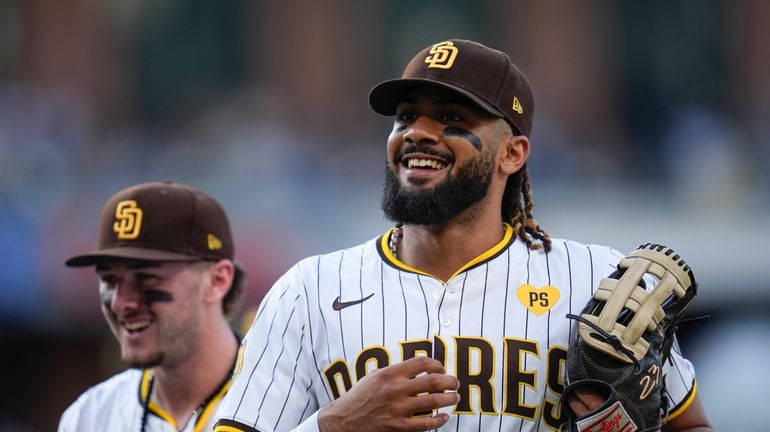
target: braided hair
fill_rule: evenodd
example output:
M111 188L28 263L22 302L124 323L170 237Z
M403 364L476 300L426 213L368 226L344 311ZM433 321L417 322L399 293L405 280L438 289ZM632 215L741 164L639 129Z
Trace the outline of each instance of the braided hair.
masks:
M520 170L509 176L504 192L501 209L502 219L510 222L517 236L528 245L531 250L536 250L543 248L548 253L551 249L551 238L539 225L533 216L533 205L530 181L525 163Z

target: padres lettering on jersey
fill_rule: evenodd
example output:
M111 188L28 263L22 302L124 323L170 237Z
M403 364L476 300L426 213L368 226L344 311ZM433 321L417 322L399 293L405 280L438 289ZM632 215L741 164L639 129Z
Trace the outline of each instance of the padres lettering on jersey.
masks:
M564 387L565 366L571 321L564 316L581 310L602 278L613 271L622 254L605 247L554 239L552 252L532 251L514 236L508 225L503 241L466 265L445 282L405 265L392 256L387 246L390 232L359 247L305 259L288 271L273 287L260 306L254 324L246 336L243 365L219 411L217 431L260 431L317 430L315 411L347 392L370 371L419 355L429 355L443 362L448 372L460 380L460 403L443 409L451 418L440 430L465 431L493 430L542 431L557 430L563 416L558 401ZM667 387L673 398L674 415L684 409L694 393L694 374L690 363L674 352L675 365L665 369Z

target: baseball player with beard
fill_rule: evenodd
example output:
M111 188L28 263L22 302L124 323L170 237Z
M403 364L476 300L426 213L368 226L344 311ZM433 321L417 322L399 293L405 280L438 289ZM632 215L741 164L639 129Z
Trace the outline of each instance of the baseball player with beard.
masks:
M277 281L263 301L242 345L243 361L237 366L234 381L217 414L216 431L426 431L554 431L566 420L559 398L565 387L565 367L571 322L565 315L580 312L603 278L613 272L623 255L608 247L551 238L535 221L527 167L534 102L528 82L506 54L471 41L449 40L422 49L407 66L401 78L377 84L368 96L373 110L396 118L388 140L382 208L395 227L360 246L302 260ZM675 348L663 372L670 401L666 430L711 430L701 408L692 365ZM579 415L597 407L589 388L576 392L569 405Z
M205 193L179 183L161 182L136 185L118 192L103 207L98 251L71 257L65 264L71 267L96 266L103 315L120 345L122 358L131 368L87 390L61 416L59 432L74 431L146 432L155 431L210 431L213 426L213 413L229 387L239 343L239 337L232 331L227 317L234 309L245 281L243 271L233 262L233 242L226 214L218 202Z

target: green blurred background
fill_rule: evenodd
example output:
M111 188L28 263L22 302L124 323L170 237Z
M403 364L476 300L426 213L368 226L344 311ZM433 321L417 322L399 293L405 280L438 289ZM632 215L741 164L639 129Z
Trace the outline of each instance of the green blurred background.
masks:
M609 245L626 252L649 240L670 245L689 260L702 287L691 313L710 313L713 319L681 329L681 345L698 370L701 393L713 423L721 430L765 431L758 412L770 374L761 362L770 354L769 271L770 215L770 2L761 0L617 1L371 0L281 1L247 0L0 0L0 340L4 391L0 397L0 431L54 431L61 412L80 392L122 368L117 347L100 314L94 273L64 268L63 261L70 255L95 248L101 205L115 192L134 183L166 179L189 183L216 196L228 210L236 237L236 255L250 273L250 285L243 312L255 307L273 281L298 259L363 242L382 233L388 226L379 209L385 142L391 122L368 109L367 93L376 82L397 76L413 54L425 46L449 38L470 38L506 51L530 79L537 99L530 170L534 187L535 216L553 236Z

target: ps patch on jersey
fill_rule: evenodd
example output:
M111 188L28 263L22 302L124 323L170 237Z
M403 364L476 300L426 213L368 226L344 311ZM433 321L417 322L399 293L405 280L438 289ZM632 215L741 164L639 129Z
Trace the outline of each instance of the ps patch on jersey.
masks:
M528 284L521 284L517 290L517 294L518 298L525 307L537 315L541 315L549 310L558 302L560 295L558 288L549 285L538 288Z

